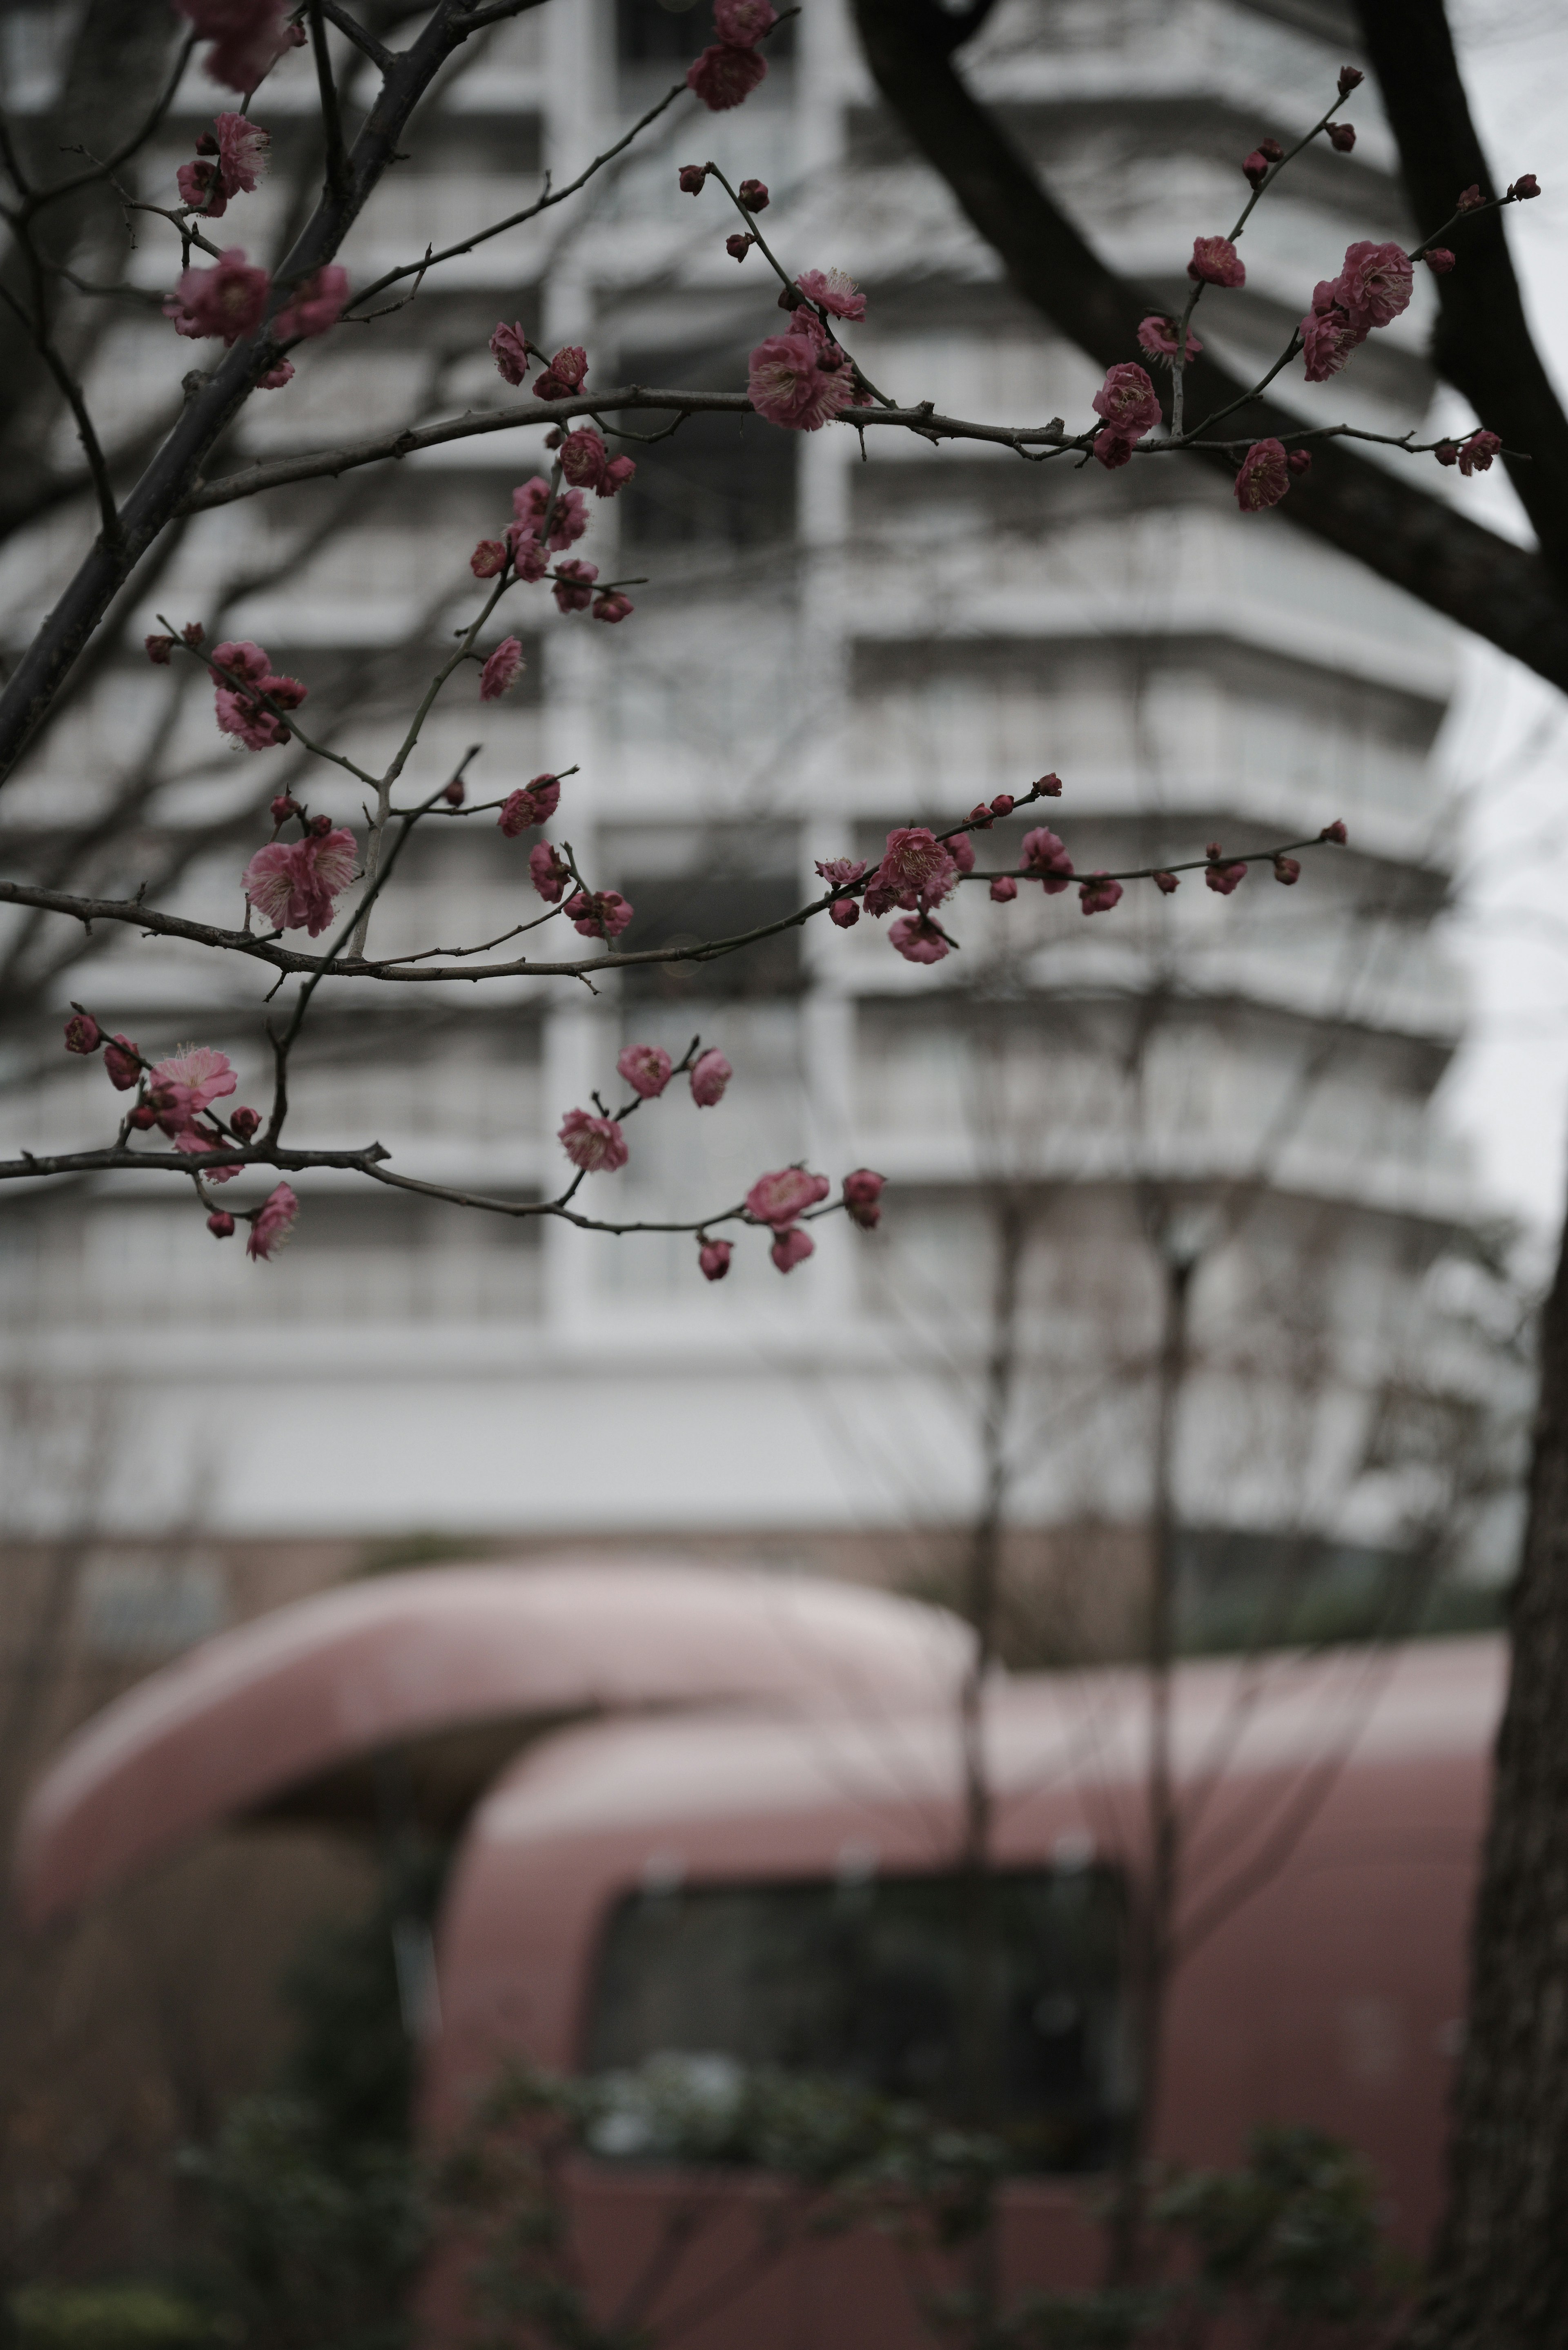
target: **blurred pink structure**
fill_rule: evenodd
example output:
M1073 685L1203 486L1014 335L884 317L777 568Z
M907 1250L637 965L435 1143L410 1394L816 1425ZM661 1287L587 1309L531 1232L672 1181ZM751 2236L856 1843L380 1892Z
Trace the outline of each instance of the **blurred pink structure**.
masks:
M952 1701L968 1648L963 1628L934 1610L846 1586L649 1565L647 1569L446 1570L363 1586L295 1607L211 1643L106 1711L67 1748L29 1804L18 1864L29 1916L51 1917L205 1825L244 1814L373 1815L376 1757L396 1750L407 1801L449 1826L471 1809L438 1925L441 2025L426 2047L425 2126L444 2136L512 2055L566 2071L633 2062L643 2048L604 2003L612 1972L659 1946L645 1921L673 1898L694 1931L732 1896L830 1900L832 1887L916 1887L950 1874L959 1846L958 1749ZM1188 2161L1233 2161L1260 2121L1314 2122L1363 2147L1385 2178L1395 2234L1416 2250L1435 2218L1449 2072L1462 2009L1464 1935L1504 1667L1501 1642L1469 1638L1399 1649L1192 1664L1179 1673L1177 1737L1187 1825L1182 1928L1159 2135L1163 2151ZM987 1710L998 1872L1041 1903L1091 1877L1109 1899L1140 1850L1144 1702L1136 1673L998 1677ZM824 2350L921 2339L888 2244L867 2235L798 2247L681 2338L699 2349L783 2350L806 2334ZM676 2300L736 2265L772 2188L764 2179L584 2162L574 2190L588 2271L607 2311L622 2299L679 2195L702 2208ZM1077 2186L1061 2180L1023 2180L1007 2192L1005 2264L1013 2283L1086 2282L1097 2255ZM694 1998L674 1963L642 2004Z

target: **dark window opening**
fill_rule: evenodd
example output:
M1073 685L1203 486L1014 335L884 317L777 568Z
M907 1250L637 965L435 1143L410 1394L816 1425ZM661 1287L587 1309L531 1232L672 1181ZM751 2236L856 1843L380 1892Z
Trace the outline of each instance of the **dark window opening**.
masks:
M753 415L689 416L669 441L633 449L639 473L623 506L623 530L628 546L721 545L742 549L791 538L795 528L796 438ZM621 381L659 388L742 391L746 381L746 348L725 345L625 352L619 370ZM645 416L626 419L634 430L647 430Z
M779 874L708 874L628 878L621 886L637 911L619 944L628 951L697 943L747 932L791 914L802 900L794 877ZM632 967L622 974L627 997L639 1002L678 1002L689 999L755 1000L796 994L803 984L799 928L794 928L710 961Z
M859 1880L689 1887L628 1896L611 1913L601 1946L583 2058L590 2074L633 2070L655 2056L720 2057L742 2065L815 2074L957 2117L975 2106L965 2074L973 1945L972 1881L947 1875ZM1113 2158L1127 2103L1118 1994L1125 1906L1119 1878L1103 1867L999 1872L984 1881L992 1954L994 2078L980 2101L1004 2133L1018 2168L1041 2171L1092 2170Z

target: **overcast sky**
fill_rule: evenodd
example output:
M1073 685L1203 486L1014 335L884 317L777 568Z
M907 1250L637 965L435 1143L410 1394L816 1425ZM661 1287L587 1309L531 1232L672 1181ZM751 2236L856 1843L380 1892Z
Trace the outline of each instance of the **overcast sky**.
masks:
M1473 976L1472 1035L1448 1080L1449 1112L1474 1140L1485 1185L1496 1201L1544 1231L1560 1222L1568 1161L1568 702L1488 647L1466 645L1460 692L1442 746L1445 767L1461 796L1461 904L1456 938ZM1500 184L1532 169L1542 184L1542 197L1507 214L1510 237L1539 343L1559 385L1568 387L1568 14L1558 0L1451 0L1451 11L1483 140ZM1468 484L1476 517L1523 539L1530 534L1505 479L1496 471ZM1442 424L1465 419L1458 403L1438 410Z

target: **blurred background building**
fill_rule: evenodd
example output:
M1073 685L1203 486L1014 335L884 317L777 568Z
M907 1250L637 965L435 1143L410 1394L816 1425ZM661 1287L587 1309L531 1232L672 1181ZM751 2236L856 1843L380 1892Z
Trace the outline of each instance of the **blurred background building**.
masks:
M291 1139L388 1145L405 1171L522 1201L559 1184L556 1127L633 1039L720 1045L738 1074L721 1108L696 1114L681 1091L638 1118L628 1171L589 1180L594 1210L694 1213L791 1159L890 1179L880 1232L819 1224L815 1258L783 1280L751 1234L722 1286L702 1284L689 1239L602 1241L311 1176L291 1248L264 1267L210 1240L193 1200L168 1181L8 1189L2 1201L11 1538L70 1552L75 1618L94 1652L130 1664L348 1570L464 1550L680 1549L950 1589L987 1477L1000 1464L1023 1651L1064 1656L1125 1638L1140 1586L1168 1267L1198 1261L1175 1471L1198 1630L1313 1599L1326 1627L1451 1573L1494 1580L1508 1557L1504 1419L1519 1388L1468 1167L1433 1106L1464 1012L1440 936L1453 821L1429 757L1453 679L1453 639L1422 609L1187 465L1029 466L997 451L697 418L651 447L581 552L644 585L618 629L557 616L542 588L512 598L528 668L500 706L458 681L409 772L428 791L473 741L478 796L575 764L553 833L637 906L631 945L734 931L802 903L818 858L877 854L885 831L1061 772L1058 825L1080 870L1257 847L1345 819L1351 848L1312 856L1293 891L1256 869L1235 897L1133 889L1114 916L1085 924L1074 895L999 908L963 892L957 953L934 971L900 962L878 925L789 931L727 962L609 983L333 990L299 1068ZM1044 331L878 110L839 0L812 0L772 41L768 80L743 109L711 117L684 98L581 199L443 266L393 317L300 352L296 383L254 402L224 462L504 396L485 347L498 317L589 349L593 381L732 385L778 314L763 263L729 259L722 193L680 194L676 166L708 156L771 187L765 228L790 266L845 266L869 296L857 355L899 398L998 421L1085 415L1097 371ZM229 755L201 676L147 670L136 648L157 610L258 640L311 688L310 715L373 764L472 594L466 556L545 459L541 434L500 433L196 519L1 813L7 862L231 920L266 799L287 781L356 825L358 801L286 752ZM1334 5L1162 6L1007 0L967 69L1108 260L1179 307L1190 235L1234 218L1243 152L1314 120L1352 36ZM561 184L669 88L709 35L704 0L577 0L504 26L450 82L346 255L357 283L531 203L547 169ZM111 1132L109 1087L57 1047L67 998L160 1053L193 1035L233 1052L250 1100L268 1087L257 975L151 942L8 920L6 1149L85 1147ZM1249 228L1247 290L1205 302L1200 330L1238 361L1267 362L1308 286L1355 236L1409 234L1375 99L1358 93L1355 155L1312 151ZM375 927L383 950L493 938L533 910L525 849L483 821L429 827ZM290 58L255 102L277 149L270 187L234 206L223 233L265 250L313 185L314 80ZM1420 287L1410 314L1304 407L1402 431L1428 400ZM161 415L173 363L167 325L128 301L100 333L92 369L125 426ZM47 525L11 543L0 581L20 641L76 542ZM69 13L36 7L5 16L19 102L47 103ZM215 99L193 75L145 183L160 200ZM166 243L139 233L130 288L169 282Z

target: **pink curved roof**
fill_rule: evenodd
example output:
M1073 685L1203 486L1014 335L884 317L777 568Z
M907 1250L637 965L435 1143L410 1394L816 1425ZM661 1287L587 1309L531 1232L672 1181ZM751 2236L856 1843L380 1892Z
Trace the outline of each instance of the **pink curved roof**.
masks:
M358 1583L291 1606L207 1642L109 1705L70 1740L31 1794L21 1821L16 1867L25 1915L40 1924L199 1832L260 1808L349 1761L458 1727L740 1697L874 1712L940 1700L967 1652L968 1633L941 1613L861 1587L708 1567L575 1565L435 1569Z

